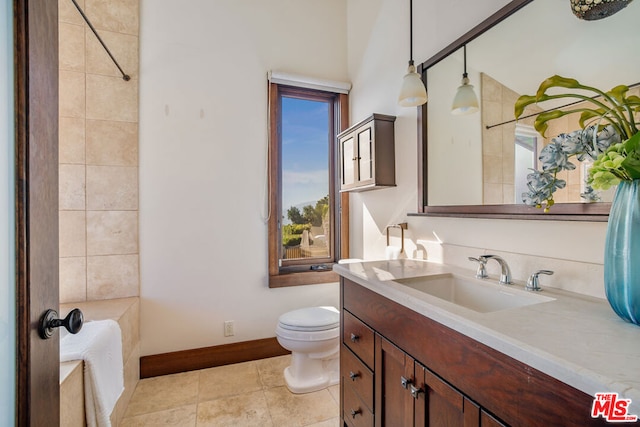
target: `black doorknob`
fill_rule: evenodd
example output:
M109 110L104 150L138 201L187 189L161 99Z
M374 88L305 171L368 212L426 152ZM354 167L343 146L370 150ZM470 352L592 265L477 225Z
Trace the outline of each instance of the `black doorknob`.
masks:
M83 323L83 313L77 308L71 311L64 319L58 319L58 313L54 310L50 309L45 312L41 318L38 330L41 338L46 339L53 337L54 328L64 326L69 333L76 334L81 330Z

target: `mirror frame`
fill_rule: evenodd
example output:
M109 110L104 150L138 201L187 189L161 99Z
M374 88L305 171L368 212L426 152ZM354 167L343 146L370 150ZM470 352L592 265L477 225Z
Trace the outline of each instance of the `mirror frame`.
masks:
M428 206L428 170L427 166L428 150L427 131L428 127L427 104L418 107L418 213L409 215L422 216L485 218L508 219L579 221L607 222L611 203L558 203L553 206L550 213L546 213L541 209L521 204L485 205ZM502 8L417 67L417 72L421 74L423 82L427 85L427 69L434 65L521 9L534 0L513 0Z

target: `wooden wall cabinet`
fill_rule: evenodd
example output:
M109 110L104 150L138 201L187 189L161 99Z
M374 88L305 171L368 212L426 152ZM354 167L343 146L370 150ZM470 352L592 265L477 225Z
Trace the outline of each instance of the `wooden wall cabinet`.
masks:
M606 425L604 420L590 418L592 397L578 390L386 298L345 278L341 278L342 331L341 366L341 414L343 427L418 427L429 426L448 427L561 426L574 427Z
M395 171L394 116L378 114L373 115L342 132L338 136L341 191L365 191L383 187L395 186Z

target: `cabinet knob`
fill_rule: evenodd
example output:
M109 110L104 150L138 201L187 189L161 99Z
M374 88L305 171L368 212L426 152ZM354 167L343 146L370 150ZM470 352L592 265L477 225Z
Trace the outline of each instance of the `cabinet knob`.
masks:
M351 371L349 373L349 378L353 381L357 380L355 379L361 376L361 374L359 373L355 373Z
M351 341L355 343L356 342L360 339L360 336L354 333L351 333L350 338Z
M409 385L413 383L413 381L402 376L401 379L401 386L405 389L406 389L410 386Z
M412 396L414 399L418 399L419 395L419 394L424 392L422 389L422 388L415 387L414 385L410 385L410 392Z
M358 408L359 409L353 410L353 408L350 412L351 415L354 420L357 414L362 414L362 410Z

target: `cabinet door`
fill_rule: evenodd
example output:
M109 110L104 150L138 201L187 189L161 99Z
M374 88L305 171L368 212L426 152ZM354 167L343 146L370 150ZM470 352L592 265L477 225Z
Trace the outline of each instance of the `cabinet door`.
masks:
M414 380L414 363L413 359L381 336L376 335L376 364L374 376L376 385L375 389L375 427L413 427L414 423L413 407L414 403L408 387Z
M372 133L372 124L362 129L357 132L357 143L358 153L357 157L358 177L358 181L362 182L372 180L374 176L373 147L372 146L373 142Z
M354 141L354 136L352 134L340 140L341 166L341 186L343 187L353 185L355 181L356 172L354 168L356 157Z
M417 385L421 391L416 395L415 412L416 426L443 427L478 427L480 422L480 409L478 405L471 401L462 394L422 365L416 362L415 369Z

